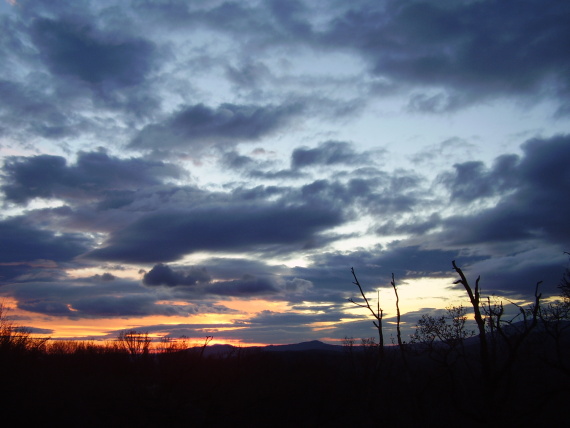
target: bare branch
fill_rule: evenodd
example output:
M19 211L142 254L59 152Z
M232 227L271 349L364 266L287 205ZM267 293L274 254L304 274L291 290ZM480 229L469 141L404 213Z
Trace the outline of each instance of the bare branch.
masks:
M372 315L376 319L372 322L378 331L379 341L378 347L379 349L379 354L382 360L384 353L384 340L382 327L383 311L380 305L379 290L377 297L377 305L376 312L372 307L370 302L366 296L360 283L356 275L355 271L353 267L351 267L351 272L354 279L353 284L355 284L358 288L362 297L364 304L355 302L351 297L348 301L359 307L367 309Z

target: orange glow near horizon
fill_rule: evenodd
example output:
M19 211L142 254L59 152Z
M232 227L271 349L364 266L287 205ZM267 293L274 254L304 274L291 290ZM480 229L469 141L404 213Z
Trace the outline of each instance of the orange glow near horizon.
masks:
M202 346L205 336L215 336L209 344L230 344L236 346L265 346L269 343L248 342L233 338L224 338L223 332L244 329L244 325L234 325L233 320L245 320L254 313L264 309L283 310L287 305L282 302L266 302L262 300L243 301L233 300L220 303L235 310L240 310L241 313L219 314L198 314L186 316L169 317L163 316L151 316L123 319L124 318L73 319L43 315L17 308L17 300L5 296L2 301L6 317L17 326L29 328L51 330L51 333L32 333L38 337L49 337L56 340L89 340L102 341L113 340L120 331L130 330L145 331L145 326L172 326L190 324L201 324L199 337L187 339L189 346ZM158 331L148 334L157 341L169 334ZM187 302L165 302L162 304L170 304L174 303L187 304ZM207 328L208 324L212 325L211 329Z
M343 339L334 337L336 327L368 319L370 315L365 309L346 303L342 312L359 317L342 317L337 321L310 321L310 315L319 313L311 310L312 306L321 306L316 303L296 303L296 310L292 309L290 303L284 300L271 301L260 299L247 299L231 298L215 302L215 304L229 309L230 313L201 313L175 316L153 315L136 317L76 318L60 317L40 314L19 309L15 298L5 297L3 303L7 316L18 326L49 331L45 334L33 333L37 336L56 339L99 340L113 340L120 331L133 330L144 332L152 326L151 336L157 341L180 325L179 334L189 336L189 340L197 346L201 344L206 336L214 336L212 344L231 344L237 346L262 346L271 344L284 343L283 338L277 337L270 343L259 343L247 342L248 320L267 311L275 314L292 313L309 315L304 325L310 329L324 340L333 343ZM442 309L450 305L462 304L470 306L464 291L453 287L451 278L422 278L398 284L401 314L421 310ZM381 286L380 293L381 304L387 324L392 324L396 315L395 296L391 287ZM155 302L159 305L188 306L188 301L167 299ZM377 296L375 290L367 293L374 307ZM243 330L243 339L236 338L236 330ZM186 324L189 334L184 333ZM227 332L233 332L226 339ZM356 297L358 290L353 290ZM174 337L179 333L172 333Z
M261 312L267 310L277 312L282 312L289 311L290 309L287 302L283 301L268 301L260 299L244 300L233 299L229 300L218 301L219 304L234 310L249 314Z

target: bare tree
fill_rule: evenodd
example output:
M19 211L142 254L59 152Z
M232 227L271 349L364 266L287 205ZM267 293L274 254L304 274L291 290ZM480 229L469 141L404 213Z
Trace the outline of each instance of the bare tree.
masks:
M396 325L397 333L397 341L401 354L402 359L406 368L407 368L407 361L404 346L402 339L401 332L401 314L399 304L399 297L395 281L394 275L392 272L392 277L391 284L393 288L396 298L397 323Z
M378 332L379 341L378 346L378 352L381 360L383 359L384 353L384 342L382 322L383 316L383 311L380 305L379 291L378 290L377 302L377 306L374 310L365 294L361 285L357 277L353 267L350 269L354 279L353 283L357 286L363 299L364 303L359 303L351 298L347 300L357 306L367 309L371 313L374 318L373 323L376 328Z
M477 279L473 290L462 270L453 261L452 265L460 278L454 284L462 284L468 295L473 309L475 321L478 329L480 362L481 366L481 378L483 386L483 399L491 415L497 414L501 411L497 406L498 402L508 399L511 392L512 375L515 362L519 356L522 344L536 326L539 318L541 297L539 290L540 281L536 284L533 304L528 308L524 308L513 302L509 302L519 309L518 315L510 319L504 319L505 310L502 301L492 305L488 297L486 305L482 299L479 285L480 275ZM517 323L513 322L521 315L523 322Z
M462 284L468 294L474 313L475 321L477 325L479 336L480 354L482 370L482 374L484 382L488 387L492 380L492 374L486 331L486 322L481 311L481 299L479 286L480 276L477 277L474 290L472 288L463 272L456 264L455 260L451 262L454 269L460 277L460 279L455 281L454 284Z
M204 343L201 348L200 353L200 359L202 358L205 350L208 344L212 341L213 337L214 336L206 336Z
M151 339L148 332L139 332L135 330L129 330L120 332L117 339L120 347L124 350L128 352L131 357L136 359L149 354Z
M6 305L0 302L0 353L7 352L13 353L17 352L36 351L40 351L45 349L45 345L49 338L42 338L32 337L30 329L16 325L8 318Z
M559 290L560 290L563 301L567 307L570 307L570 267L567 267L558 286ZM563 252L566 254L570 256L570 252Z
M475 332L466 328L467 315L465 307L461 306L450 306L446 308L446 313L439 317L428 314L423 315L416 325L416 329L411 338L412 344L420 344L427 348L430 354L439 356L443 356L442 363L449 364L448 357L452 352L462 347L464 340L470 337L474 336Z
M169 354L182 351L188 349L189 345L189 339L184 334L178 338L175 338L167 336L161 337L160 342L159 351L165 354Z

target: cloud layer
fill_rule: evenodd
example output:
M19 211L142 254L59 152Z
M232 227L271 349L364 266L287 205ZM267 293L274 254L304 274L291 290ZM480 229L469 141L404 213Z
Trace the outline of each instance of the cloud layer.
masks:
M570 228L567 219L570 185L570 66L567 51L570 41L570 5L559 1L341 1L197 2L176 1L116 2L86 0L82 2L9 2L0 6L0 57L0 196L4 207L0 221L0 292L31 326L40 314L57 321L106 320L163 334L218 334L247 342L283 342L371 335L369 320L345 304L354 291L349 267L354 266L367 290L386 290L393 272L403 290L422 287L422 281L440 279L446 284L438 304L415 302L406 315L409 328L422 311L436 310L454 302L451 261L456 259L470 277L481 273L484 292L524 300L541 279L552 295L567 263ZM387 298L386 319L395 316Z

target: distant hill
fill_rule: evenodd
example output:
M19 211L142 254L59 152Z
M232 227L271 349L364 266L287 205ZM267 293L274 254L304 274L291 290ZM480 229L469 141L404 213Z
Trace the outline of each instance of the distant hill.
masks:
M216 356L229 357L240 353L265 352L304 352L311 351L340 353L346 349L341 345L332 345L316 340L292 344L242 347L224 344L222 345L218 344L209 346L204 350L204 356ZM517 322L510 325L505 325L503 328L505 333L509 336L521 332L524 328L523 322ZM476 335L464 340L464 346L468 348L479 346L479 337ZM570 322L564 321L560 323L559 327L564 333L565 341L570 334ZM532 332L531 337L545 333L545 326L540 322ZM420 349L425 345L419 344L407 344L408 349ZM363 351L363 347L355 344L352 350L356 352ZM188 349L193 352L200 352L201 346ZM397 346L386 346L385 350L396 350ZM502 340L498 336L497 340Z
M312 341L302 342L297 344L277 345L271 345L260 348L264 351L272 352L295 351L315 351L313 350L339 352L343 350L343 347L339 345L335 345L327 344L317 340Z
M338 352L342 352L344 348L340 345L335 345L327 344L317 340L304 342L294 344L276 345L245 347L240 347L224 344L208 345L204 351L205 356L228 356L236 355L243 352L251 353L252 352L292 352L315 351ZM189 348L193 352L200 352L201 347Z

